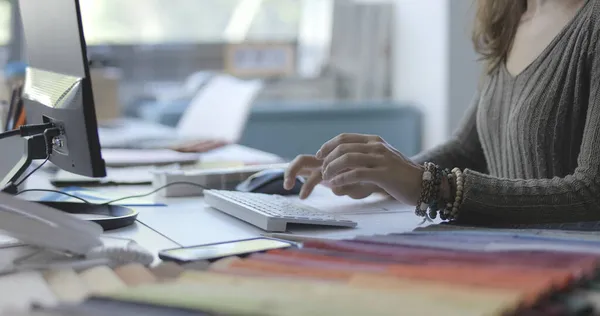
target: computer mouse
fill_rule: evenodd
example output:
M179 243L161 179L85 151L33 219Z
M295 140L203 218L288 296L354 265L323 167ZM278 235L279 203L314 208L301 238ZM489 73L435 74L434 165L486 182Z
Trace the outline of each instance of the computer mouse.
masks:
M264 170L253 175L244 181L238 184L236 188L237 191L246 192L280 195L298 195L304 182L303 177L297 177L295 185L291 190L287 190L283 187L285 170L276 169L270 169L268 170Z

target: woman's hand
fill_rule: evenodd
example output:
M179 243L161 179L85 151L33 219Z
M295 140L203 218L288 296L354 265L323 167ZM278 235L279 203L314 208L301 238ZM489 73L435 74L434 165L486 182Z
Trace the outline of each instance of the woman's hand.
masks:
M323 180L328 181L335 187L345 187L360 184L370 184L381 188L397 200L410 205L416 205L418 201L421 190L423 167L414 163L388 144L379 136L355 134L341 134L324 144L316 155L316 159L321 161Z
M323 161L318 159L314 156L308 155L302 155L293 160L285 172L285 180L284 187L289 190L294 186L296 177L297 175L308 177L302 188L300 194L300 198L303 199L307 198L312 192L317 185L323 181L322 174L322 165ZM351 185L333 186L331 188L333 193L339 196L348 196L355 199L360 199L365 198L374 193L385 193L385 191L373 184L369 183L356 183Z

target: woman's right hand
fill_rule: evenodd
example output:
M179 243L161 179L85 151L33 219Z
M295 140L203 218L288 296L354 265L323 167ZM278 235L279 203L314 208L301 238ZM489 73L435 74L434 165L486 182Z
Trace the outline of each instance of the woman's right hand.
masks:
M323 181L322 174L322 165L323 161L318 159L314 156L310 155L300 155L291 162L285 172L285 177L284 188L288 190L294 187L297 176L303 176L307 178L300 192L300 198L305 199L311 194L315 187ZM355 184L342 186L335 186L331 187L332 192L339 196L348 196L354 199L363 199L375 193L385 193L385 191L376 185L369 183L359 183Z

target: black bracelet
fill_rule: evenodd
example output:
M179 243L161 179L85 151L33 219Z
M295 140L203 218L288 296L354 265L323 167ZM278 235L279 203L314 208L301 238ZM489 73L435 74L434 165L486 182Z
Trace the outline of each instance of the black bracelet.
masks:
M440 218L443 220L448 220L450 217L453 205L453 201L449 201L443 200L440 204L444 204L444 208L440 211ZM452 195L452 191L453 185L452 187L453 179L453 173L448 169L444 169L443 173L449 189L449 198L452 199L453 193Z
M441 185L443 177L443 173L442 169L435 165L435 176L433 180L433 191L430 197L430 201L428 202L429 206L429 219L433 219L437 218L438 211L440 210L439 205L442 200L441 191Z
M427 212L433 191L434 179L435 170L436 166L432 163L426 162L424 165L424 171L422 177L421 193L415 209L415 214L420 217L427 217Z

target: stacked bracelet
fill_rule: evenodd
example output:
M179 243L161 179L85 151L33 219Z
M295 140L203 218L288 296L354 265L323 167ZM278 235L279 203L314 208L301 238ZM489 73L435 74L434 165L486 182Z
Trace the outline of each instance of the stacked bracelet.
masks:
M464 179L464 175L460 169L455 167L452 171L456 179L456 189L455 198L450 216L451 216L450 219L456 219L458 216L459 207L460 207L462 201L463 189Z
M431 220L436 218L439 213L441 220L453 220L457 218L462 199L463 192L464 176L462 172L459 168L455 168L451 171L447 169L442 169L438 166L427 161L424 165L424 170L422 178L422 185L421 194L415 210L415 215L426 218L424 220ZM453 188L454 197L453 201L445 201L440 189L444 178L448 181L449 188Z
M442 199L441 195L441 190L440 190L443 177L443 173L442 169L434 165L435 171L436 171L435 175L433 179L433 192L434 196L433 199L430 199L429 206L429 219L435 219L439 210L439 204Z
M435 193L433 188L434 184L435 164L429 163L424 163L424 171L422 177L422 181L421 194L418 202L416 207L415 214L420 217L427 217L427 211L429 208L429 203L431 199L431 195Z
M451 214L453 205L453 201L444 201L445 205L445 207L440 213L440 218L443 220L448 220L451 218ZM451 193L452 193L453 183L453 179L454 177L452 172L448 169L444 169L444 176L450 189Z

